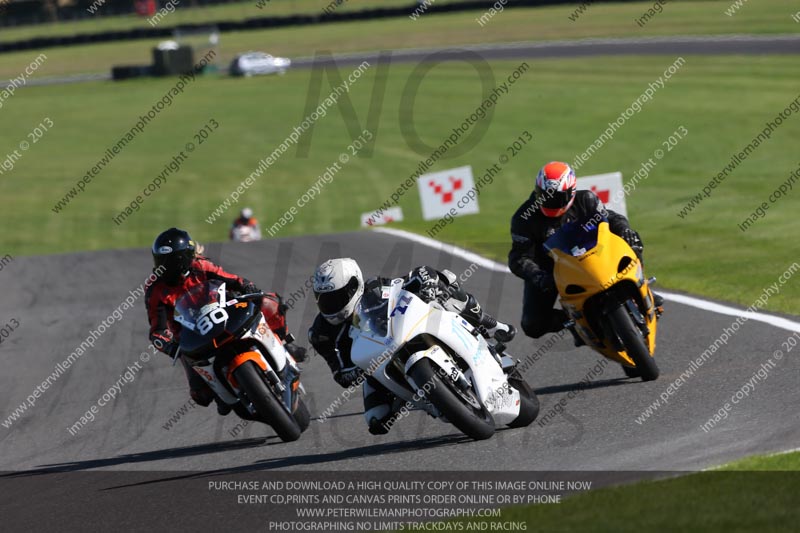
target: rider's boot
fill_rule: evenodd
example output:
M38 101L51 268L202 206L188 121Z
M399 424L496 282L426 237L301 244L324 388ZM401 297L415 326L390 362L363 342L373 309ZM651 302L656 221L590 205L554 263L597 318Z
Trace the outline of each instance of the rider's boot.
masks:
M513 325L502 323L484 311L474 297L470 294L464 307L460 314L465 319L476 328L478 328L485 337L492 337L500 342L507 343L514 339L516 333L516 329Z
M184 369L189 386L190 398L198 405L204 407L208 407L215 398L215 394L207 383L195 372L184 358L180 357L179 359Z
M208 407L214 399L214 395L213 392L207 384L203 383L203 386L195 387L190 382L190 398L198 405L204 407Z
M577 332L575 328L575 322L571 320L565 324L566 329L568 329L571 334L573 338L574 346L579 347L586 345L584 341Z
M648 283L651 287L653 298L654 305L656 312L656 317L660 318L664 310L663 306L664 302L664 297L654 291L652 291L652 287L657 281L656 277L651 277L648 279Z
M373 378L369 377L363 384L364 404L365 411L364 415L368 425L369 432L374 435L383 435L388 433L396 419L396 411L394 407L396 397Z
M232 411L232 407L220 399L219 397L215 396L214 401L215 399L218 414L222 416L226 416Z
M308 359L308 353L305 347L299 346L292 342L285 344L285 348L295 360L297 363L304 362Z
M655 304L657 318L660 318L664 311L663 304L664 306L664 297L659 294L653 292L654 306Z

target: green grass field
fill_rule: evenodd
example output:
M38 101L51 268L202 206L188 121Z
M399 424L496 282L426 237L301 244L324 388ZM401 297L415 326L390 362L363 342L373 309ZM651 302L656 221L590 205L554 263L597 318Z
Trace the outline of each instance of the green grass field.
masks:
M503 510L501 519L503 523L526 522L532 531L586 532L693 531L708 533L727 533L731 531L759 531L782 532L796 531L800 515L800 509L797 505L797 492L800 487L800 454L793 453L766 457L761 456L728 465L724 469L704 472L663 480L595 490L568 498L557 504L512 507Z
M766 456L754 456L745 458L726 465L719 469L723 471L800 471L800 452L792 452Z
M0 218L5 228L0 249L13 254L39 254L148 245L156 232L172 224L188 228L201 241L224 240L233 211L221 222L210 226L203 220L303 118L310 71L291 71L287 76L239 80L206 78L191 86L112 162L61 215L50 209L111 145L162 97L175 80L150 80L30 88L13 96L0 110L5 127L0 132L0 144L9 152L47 116L56 125L0 178L0 190L5 204ZM690 131L627 199L631 221L643 234L649 271L665 286L749 305L797 258L792 243L797 201L790 196L772 207L767 216L743 235L736 226L797 167L796 147L800 118L789 120L684 221L675 216L680 208L781 110L797 96L798 65L795 57L687 57L685 67L580 170L581 175L620 170L627 179L681 125ZM471 163L476 172L493 163L525 129L536 137L480 197L481 215L461 218L436 237L470 247L502 260L509 246L508 219L532 188L536 169L550 159L573 160L676 58L670 57L629 57L542 61L529 61L530 69L498 104L487 133L469 154L436 163L435 171ZM320 196L278 235L283 236L356 230L360 214L378 207L426 156L411 151L400 132L400 98L413 66L395 64L390 68L373 158L354 158ZM288 151L244 196L241 205L251 205L266 226L272 225L340 154L350 141L338 110L318 122L307 159ZM481 102L475 70L464 64L445 64L433 70L422 84L412 115L422 138L431 145L440 143ZM117 227L112 221L211 117L222 125L173 178L132 217ZM370 71L350 92L361 125L365 123L376 74ZM414 190L400 201L408 220L401 226L423 234L431 225L421 220L418 196ZM792 284L769 301L770 310L799 313L797 284ZM496 62L491 65L497 80L503 80L519 63Z
M480 12L424 16L415 22L405 17L366 22L329 24L312 27L226 33L221 36L221 64L226 65L236 53L254 49L289 57L309 56L320 50L335 50L339 52L517 41L568 39L599 37L646 37L677 34L794 33L800 28L790 17L797 10L790 0L764 0L746 5L732 18L723 14L730 4L727 0L672 2L642 29L634 21L653 4L646 2L592 5L575 23L568 18L575 9L575 5L510 10L498 15L482 28L475 21ZM40 77L91 72L109 72L114 64L150 64L151 49L159 40L143 40L43 50L49 59L34 75ZM0 79L16 77L38 52L26 51L0 55ZM116 19L99 19L89 22L54 26L53 32L76 33L90 27L102 27ZM252 2L219 7L230 11L230 19L259 15ZM28 38L35 29L27 27L18 30L5 28L0 34L0 39ZM198 9L175 14L175 22L197 22L207 9ZM315 9L325 3L317 1ZM195 17L185 21L178 17ZM172 24L170 17L163 24Z
M178 3L178 9L163 19L162 25L168 27L189 24L199 24L221 20L236 21L259 17L284 16L292 14L320 15L332 0L264 0L263 4L259 4L258 0L241 0L237 2L185 9L179 8L186 3ZM87 15L86 19L75 21L64 21L48 24L4 28L0 34L0 42L4 42L43 36L58 36L101 31L113 31L151 27L146 19L137 15L107 16L91 16ZM335 11L340 12L355 11L367 8L394 6L408 6L413 4L413 0L345 0ZM437 0L435 4L447 4L455 0ZM104 7L100 7L97 14L102 15Z

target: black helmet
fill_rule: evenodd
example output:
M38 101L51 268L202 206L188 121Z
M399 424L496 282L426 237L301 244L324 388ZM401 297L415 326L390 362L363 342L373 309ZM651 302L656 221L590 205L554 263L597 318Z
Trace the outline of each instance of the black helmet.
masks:
M177 284L183 276L187 274L195 257L195 243L186 231L175 228L170 228L159 235L155 240L152 247L152 251L156 273L161 267L164 271L159 274L168 284Z

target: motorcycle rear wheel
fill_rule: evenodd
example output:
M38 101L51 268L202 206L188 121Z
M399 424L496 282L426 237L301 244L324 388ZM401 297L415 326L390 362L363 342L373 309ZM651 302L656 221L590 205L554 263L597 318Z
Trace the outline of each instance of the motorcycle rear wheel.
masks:
M236 380L254 406L260 417L268 422L282 441L287 442L298 440L302 432L298 424L284 407L282 402L277 398L274 391L266 384L261 370L251 361L246 361L233 372Z
M636 373L644 381L651 381L657 379L660 373L657 365L654 359L651 355L640 330L636 327L625 306L621 305L612 311L608 317L614 330L619 336L626 351L636 365Z
M476 440L484 440L492 437L495 431L494 421L489 413L484 408L479 412L473 407L466 404L454 390L455 385L448 380L444 380L435 372L432 363L427 359L421 359L408 371L417 386L422 387L427 383L433 383L433 388L427 392L427 399L457 428L466 435Z
M540 406L538 399L535 393L516 368L507 378L510 386L517 390L520 395L520 410L517 418L507 425L512 428L526 427L532 423L539 414Z

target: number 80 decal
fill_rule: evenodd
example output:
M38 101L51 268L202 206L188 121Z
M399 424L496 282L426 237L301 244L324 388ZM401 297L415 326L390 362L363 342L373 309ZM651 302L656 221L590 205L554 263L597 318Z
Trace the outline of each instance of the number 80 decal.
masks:
M206 334L214 327L214 324L220 324L225 322L228 320L229 316L227 312L224 308L216 308L201 318L196 324L199 332L202 336Z

